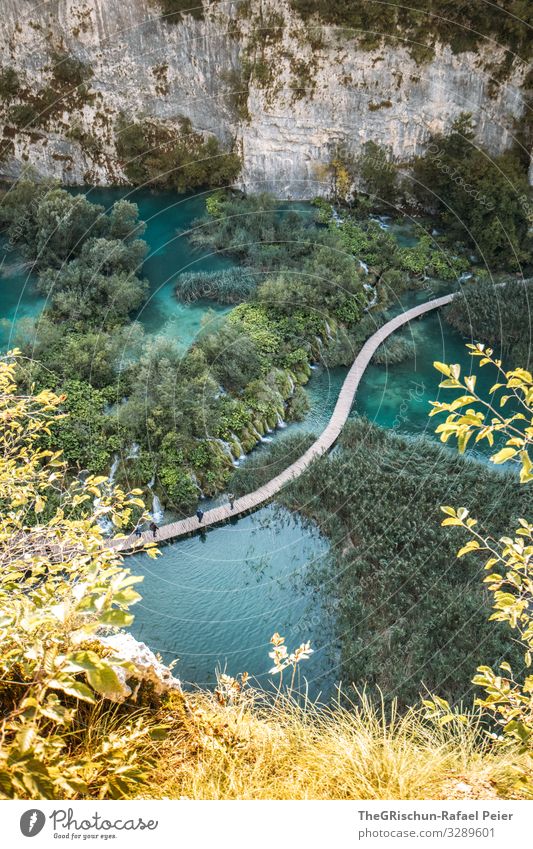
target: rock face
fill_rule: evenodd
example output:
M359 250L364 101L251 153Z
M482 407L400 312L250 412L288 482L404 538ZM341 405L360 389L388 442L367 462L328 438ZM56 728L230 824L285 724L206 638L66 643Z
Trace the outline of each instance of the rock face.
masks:
M517 60L500 83L491 78L491 69L503 58L494 47L490 52L453 54L448 45L437 45L432 60L418 65L404 46L365 51L343 31L304 23L290 11L286 0L216 3L205 0L200 20L186 14L178 23L163 19L156 0L50 0L3 0L0 27L0 66L16 70L22 83L20 95L0 101L0 125L3 129L2 176L14 177L29 163L39 174L56 177L66 183L112 183L126 180L115 150L115 123L120 112L130 120L150 117L178 127L180 118L188 117L195 129L217 137L243 154L242 186L249 190L267 189L285 197L306 198L329 192L332 184L327 165L339 146L355 153L369 139L390 147L400 161L422 151L431 132L448 130L459 113L471 112L480 142L495 154L508 148L525 109L523 85L528 67ZM67 56L76 57L91 67L86 91L77 97L62 92L49 115L44 115L39 92L57 87L53 68ZM38 117L13 116L13 106L34 102Z
M107 649L111 649L121 660L130 662L134 672L126 671L120 664L114 667L122 687L122 692L116 696L116 701L122 702L131 695L133 691L127 682L135 683L137 689L144 683L148 683L152 686L155 693L161 694L174 690L181 692L181 682L173 676L171 670L161 662L145 644L136 640L131 634L124 632L120 632L107 637L101 637L99 641Z

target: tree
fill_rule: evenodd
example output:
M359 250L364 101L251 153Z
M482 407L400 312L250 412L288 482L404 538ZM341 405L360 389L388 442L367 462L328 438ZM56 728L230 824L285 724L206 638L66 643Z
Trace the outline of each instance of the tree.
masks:
M365 189L374 199L391 205L395 202L397 195L397 171L392 156L392 151L370 141L365 144L362 152L355 162L357 173L361 178Z
M132 623L129 607L140 598L134 587L139 580L125 570L121 553L106 544L98 520L109 516L117 528L128 528L144 509L137 493L107 488L105 478L90 477L65 483L65 465L60 453L42 447L61 424L63 398L47 390L31 396L21 394L15 382L17 350L0 360L0 699L3 713L0 759L0 793L3 797L50 798L96 795L123 796L132 785L144 779L136 760L130 746L145 734L140 725L124 716L115 733L105 730L92 758L81 746L85 723L84 706L93 705L92 723L96 722L104 700L123 700L127 692L124 682L134 674L134 668L99 642L102 629L115 630ZM155 549L148 545L148 553L155 555Z
M486 694L476 702L503 730L505 737L515 740L526 750L533 753L533 676L527 672L533 660L533 526L526 518L520 518L513 535L506 535L496 539L479 526L467 509L445 506L443 525L460 527L467 532L469 539L458 552L458 558L475 551L483 554L488 574L484 580L493 596L493 620L507 623L516 634L524 654L525 678L514 673L509 663L503 662L497 672L487 666L480 666L472 682L484 688ZM461 376L460 366L435 363L436 369L446 377L439 386L456 390L462 393L451 402L433 402L432 416L447 412L447 420L436 428L444 443L454 437L462 453L472 438L477 443L485 440L493 447L497 437L505 443L491 457L492 462L499 465L510 462L518 467L522 484L529 484L533 479L533 463L531 459L533 440L533 375L521 367L506 372L490 348L479 345L468 345L473 357L478 358L480 367L490 366L496 371L496 381L490 391L490 400L485 400L476 391L476 375ZM442 718L453 717L447 704L435 700L427 703L433 713L440 713Z

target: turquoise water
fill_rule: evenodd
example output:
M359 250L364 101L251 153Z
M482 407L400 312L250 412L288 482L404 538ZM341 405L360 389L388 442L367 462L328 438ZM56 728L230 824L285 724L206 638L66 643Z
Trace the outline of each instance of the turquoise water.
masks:
M305 527L299 518L280 508L269 506L235 522L163 548L161 557L154 561L142 556L130 563L132 571L145 575L141 590L144 599L134 609L136 617L132 630L136 637L143 640L167 662L179 658L175 673L184 681L207 686L214 684L216 668L233 675L245 671L253 675L261 686L266 687L277 678L267 674L273 663L268 656L271 636L276 632L284 635L289 651L310 638L316 651L302 668L313 695L326 691L331 683L332 650L318 599L312 595L305 577L312 564L327 555L328 545L313 527Z
M33 318L39 315L44 307L45 301L36 291L35 278L28 267L17 252L11 249L7 239L0 236L0 349L6 350L13 346L13 333L17 320L27 317Z
M287 632L289 643L310 639L317 652L304 666L313 692L328 692L337 679L335 649L329 638L329 626L305 584L305 574L315 556L327 557L327 543L297 519L284 526L268 507L231 525L209 531L204 544L197 538L180 541L162 549L162 556L155 564L142 557L137 564L145 576L143 605L136 613L135 634L170 657L173 653L181 658L176 671L184 680L212 683L215 666L226 666L232 674L245 668L257 674L263 685L268 667L268 641L274 630ZM460 363L467 374L473 364L464 346L464 340L435 313L411 323L408 330L415 343L415 357L394 366L370 366L364 375L350 416L365 415L377 424L407 435L425 435L433 438L437 419L428 419L429 401L439 398L440 375L432 368L433 359ZM293 424L276 433L276 440L301 431L320 433L329 420L348 369L316 369L308 387L311 408L304 422ZM482 374L480 389L488 389L491 378Z
M228 311L229 307L200 301L189 305L180 304L174 294L176 278L180 272L202 270L212 271L233 266L232 260L218 255L193 250L185 234L193 222L205 213L205 195L176 195L176 193L145 190L132 191L124 188L77 189L85 193L92 202L102 204L108 210L117 199L125 198L138 204L141 218L147 225L144 237L150 247L142 272L150 284L149 298L134 318L141 322L147 334L175 339L184 350L193 343L207 314L215 317ZM4 349L8 347L18 319L25 317L38 318L45 305L45 300L36 294L35 279L24 265L19 254L10 249L5 238L0 244L1 325L0 330L0 344Z
M213 685L217 667L233 675L246 670L265 686L276 677L270 676L269 639L276 630L286 637L289 650L309 638L315 652L302 668L313 696L328 690L337 679L335 646L331 644L328 624L305 576L315 560L328 556L328 544L313 527L271 505L239 521L163 548L157 561L138 556L130 564L134 573L143 574L142 601L136 606L133 633L169 661L179 658L175 672L184 682ZM184 233L204 211L204 196L178 196L170 193L116 189L94 189L88 192L89 198L108 207L122 196L139 203L140 217L148 223L145 238L151 248L143 270L150 283L150 297L138 316L148 334L177 338L184 347L192 343L210 304L180 305L174 295L175 276L181 271L229 267L229 260L192 251ZM434 315L411 324L410 329L416 344L416 357L394 367L371 366L364 375L351 416L363 414L379 424L409 434L433 433L434 421L427 418L429 400L437 397L439 376L430 366L434 359L470 364L462 339ZM35 293L34 282L13 251L4 251L0 277L4 326L0 342L6 346L15 321L24 315L39 316L45 302ZM277 432L275 439L299 431L321 432L331 415L347 369L316 369L308 386L311 408L305 420ZM412 223L392 222L390 229L401 244L417 243ZM409 294L391 308L392 314L439 293L424 291ZM215 314L226 310L215 307Z
M150 294L146 302L135 317L141 322L147 334L161 336L177 340L182 348L188 348L194 341L209 310L214 317L228 311L229 307L210 302L201 301L188 305L180 304L174 293L177 276L182 272L206 270L213 271L230 267L234 264L230 259L214 254L193 250L186 235L193 222L205 214L205 194L195 195L178 195L172 192L119 188L94 188L84 191L91 202L102 204L108 210L115 201L124 198L138 204L140 217L147 224L143 239L149 244L149 251L142 270L150 285Z

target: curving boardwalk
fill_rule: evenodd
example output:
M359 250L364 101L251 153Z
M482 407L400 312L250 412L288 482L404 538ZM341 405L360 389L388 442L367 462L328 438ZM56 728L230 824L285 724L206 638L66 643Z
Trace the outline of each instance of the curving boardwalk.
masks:
M255 491L235 500L233 511L228 504L205 511L201 525L195 516L160 526L157 535L157 542L178 538L195 532L202 528L212 526L253 510L271 499L288 483L300 475L311 463L314 459L327 452L336 442L349 415L359 383L374 353L381 343L398 328L412 320L428 312L444 306L452 300L453 293L421 304L396 316L373 334L366 342L357 356L349 371L339 394L331 419L319 437L301 457L276 477ZM132 549L141 542L133 536L115 540L109 544L120 549ZM150 533L144 533L142 540L147 541L153 537Z

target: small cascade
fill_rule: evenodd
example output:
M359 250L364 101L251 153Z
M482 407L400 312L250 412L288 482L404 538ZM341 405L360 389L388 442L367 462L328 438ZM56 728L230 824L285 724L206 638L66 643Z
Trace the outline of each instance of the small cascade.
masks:
M372 294L371 300L369 300L365 308L365 311L369 310L372 307L378 302L378 293L376 288L369 284L363 284L364 290Z
M138 458L140 454L140 446L137 442L133 442L125 459L127 460L134 459Z
M333 338L329 324L326 320L324 324L326 335L329 340L332 340Z
M340 216L337 209L333 206L332 207L331 218L334 223L338 226L339 226L343 223L344 219Z
M205 498L205 496L196 476L193 472L189 472L189 475L194 485L197 489L199 494L199 498L201 499Z
M114 485L115 477L116 479L116 474L120 461L119 456L115 454L108 479L108 483L110 487Z
M157 495L154 492L153 496L152 507L152 513L151 513L153 521L157 524L162 523L164 518L164 512L160 501Z
M108 535L112 533L114 527L111 519L104 515L97 518L97 523L103 534ZM115 455L111 466L106 486L110 489L113 487L120 460L119 456ZM102 499L96 496L93 500L93 506L96 512L99 509Z
M230 444L220 438L210 437L209 440L217 443L221 447L223 452L233 464L234 459Z
M162 524L164 517L164 512L160 500L157 495L153 491L153 487L155 483L155 473L151 480L148 484L148 488L152 494L152 509L151 514L152 521L158 524Z
M267 442L272 442L271 438L263 436L258 430L255 426L251 425L252 431L255 437L257 438L258 442L264 443Z
M389 217L390 216L381 215L377 216L370 216L371 220L375 221L379 226L382 230L386 231L390 230Z
M463 272L460 276L459 278L459 282L462 283L466 282L473 277L472 273L468 272Z
M295 388L295 383L291 375L289 374L288 373L287 377L289 384L289 394L291 398L294 394Z
M278 413L276 414L277 418L277 427L281 429L285 428L287 426L281 415Z
M243 456L246 452L245 452L241 442L237 436L232 432L231 435L232 442L236 445L239 451L239 454L237 459Z
M369 273L369 269L367 264L363 261L360 259L358 260L360 268L362 269L365 274L368 274Z

